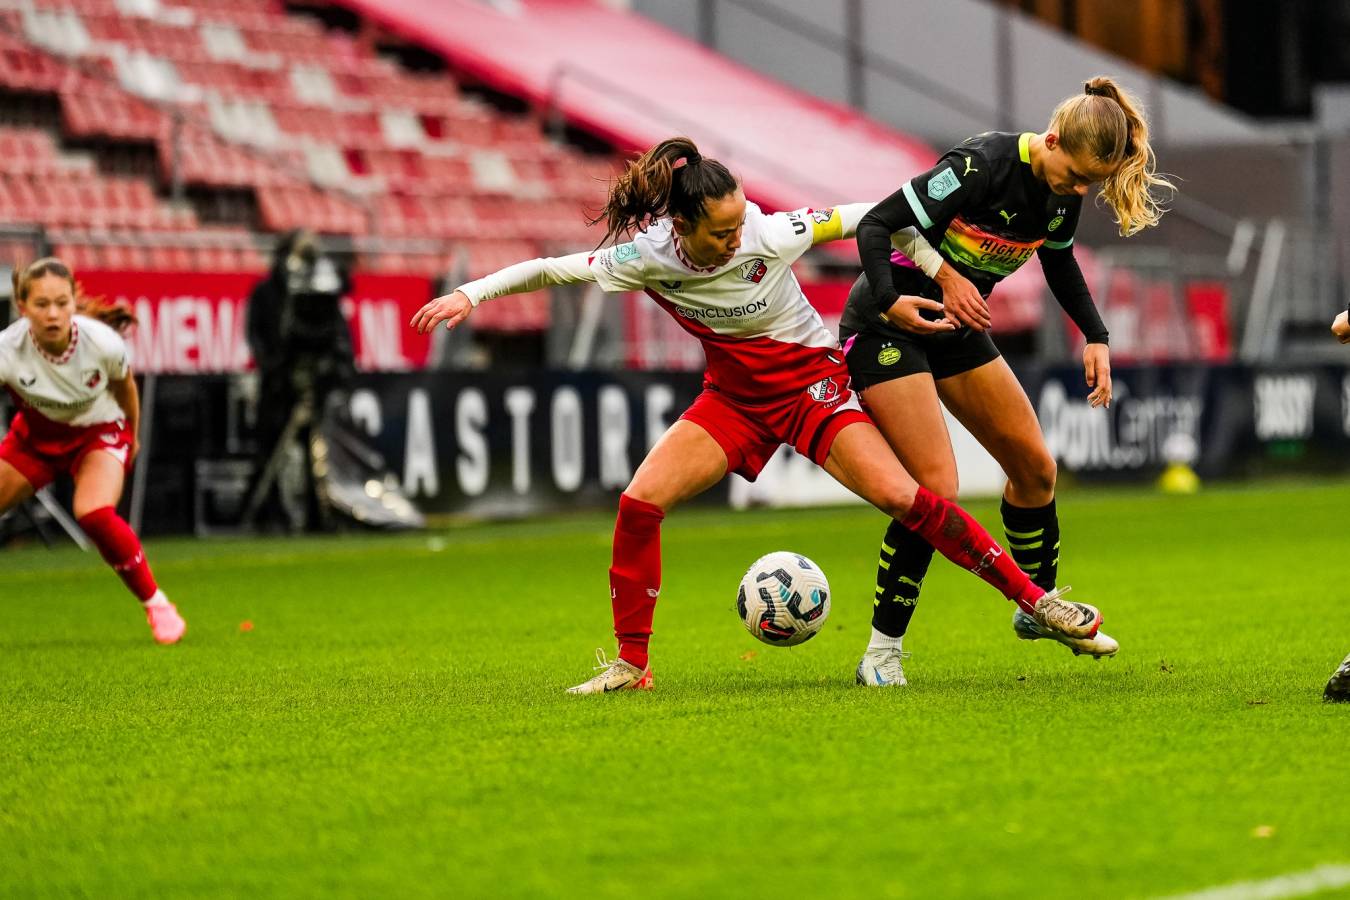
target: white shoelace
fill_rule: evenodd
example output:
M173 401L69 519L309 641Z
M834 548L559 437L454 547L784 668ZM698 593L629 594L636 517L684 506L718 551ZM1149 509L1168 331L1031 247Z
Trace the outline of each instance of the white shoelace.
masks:
M894 681L903 675L903 663L913 655L908 651L889 650L880 664L876 667L888 681Z

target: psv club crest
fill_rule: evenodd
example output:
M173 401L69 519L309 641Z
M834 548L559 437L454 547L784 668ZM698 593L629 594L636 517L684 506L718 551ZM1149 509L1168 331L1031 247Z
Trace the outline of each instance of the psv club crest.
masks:
M739 266L739 270L742 278L748 282L757 284L760 283L767 271L767 266L765 260L761 258L755 258Z
M81 375L82 380L86 387L92 390L97 388L102 383L103 374L101 370L97 369L89 369L83 371Z

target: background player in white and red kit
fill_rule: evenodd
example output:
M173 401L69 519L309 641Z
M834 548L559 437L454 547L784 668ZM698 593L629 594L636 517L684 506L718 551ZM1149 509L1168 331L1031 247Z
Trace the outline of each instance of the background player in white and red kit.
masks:
M74 477L74 512L79 524L144 608L155 640L166 645L179 641L186 628L184 621L156 584L136 534L116 512L127 471L138 450L139 399L123 339L114 329L92 318L76 314L76 286L71 270L55 258L44 258L14 274L14 297L22 317L0 333L0 381L17 403L18 411L0 445L0 512L5 511L66 472Z
M704 391L653 447L620 498L609 578L619 659L602 662L600 674L569 690L588 694L651 686L648 646L655 604L661 587L660 524L669 509L719 482L730 470L753 480L781 443L789 443L855 493L919 533L949 559L981 576L1044 626L1084 637L1097 633L1102 617L1037 588L981 527L959 507L919 486L904 470L849 388L848 373L839 346L803 293L790 267L812 244L851 236L870 204L767 215L746 201L737 181L721 163L701 156L691 141L679 137L662 142L631 163L613 185L603 215L609 228L604 242L636 231L634 240L597 251L516 264L429 302L410 323L423 333L442 322L453 328L483 300L549 285L591 281L612 292L643 290L702 342L707 360Z

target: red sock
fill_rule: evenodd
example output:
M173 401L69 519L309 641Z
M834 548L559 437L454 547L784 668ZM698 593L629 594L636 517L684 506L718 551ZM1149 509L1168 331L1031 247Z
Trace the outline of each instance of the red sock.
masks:
M94 543L107 563L111 565L134 595L143 603L153 597L158 588L144 555L139 539L126 522L109 506L92 511L78 520L80 526Z
M610 581L615 633L619 643L619 657L645 671L648 663L648 648L656 602L661 582L660 525L665 513L657 506L631 497L625 493L621 495L613 545L613 562L610 571Z
M1036 601L1046 592L1033 584L1009 554L1005 553L983 527L958 506L920 486L913 505L902 521L903 525L921 536L948 559L972 572L1001 591L1006 598L1018 604L1025 612L1032 613Z

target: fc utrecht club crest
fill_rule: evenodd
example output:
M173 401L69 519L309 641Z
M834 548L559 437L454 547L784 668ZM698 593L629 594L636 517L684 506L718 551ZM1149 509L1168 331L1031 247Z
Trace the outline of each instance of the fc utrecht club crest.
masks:
M767 266L764 259L760 258L755 258L739 266L739 270L742 278L747 281L756 284L760 283L767 270Z
M833 379L828 377L809 386L808 391L812 398L819 402L826 403L836 400L839 395L839 387Z
M102 380L102 372L98 369L89 369L82 372L81 377L87 388L94 389L98 387Z

